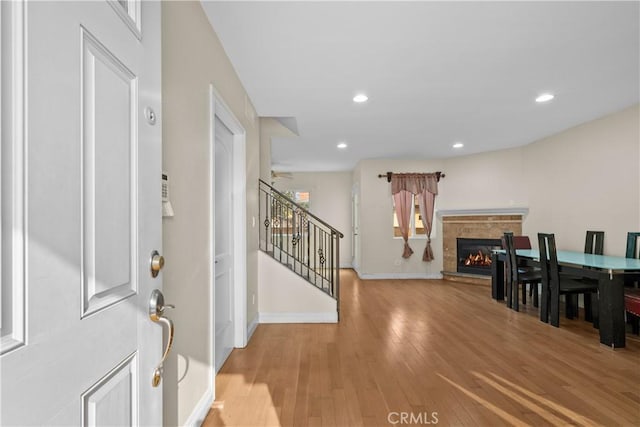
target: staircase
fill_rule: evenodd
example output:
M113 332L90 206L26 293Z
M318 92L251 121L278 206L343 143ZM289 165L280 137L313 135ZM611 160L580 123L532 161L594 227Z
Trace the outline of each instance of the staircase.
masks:
M345 237L342 233L316 216L264 181L259 179L259 191L260 227L259 249L337 301L339 320L339 295L340 291L339 268L339 239Z

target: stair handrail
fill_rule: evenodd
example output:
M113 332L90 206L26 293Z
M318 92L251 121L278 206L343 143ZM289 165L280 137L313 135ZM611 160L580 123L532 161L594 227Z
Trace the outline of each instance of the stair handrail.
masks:
M291 199L286 195L276 189L271 185L259 178L259 182L266 185L269 189L277 194L305 213L307 215L313 218L318 222L337 234L339 238L344 238L344 234L338 230L303 207Z

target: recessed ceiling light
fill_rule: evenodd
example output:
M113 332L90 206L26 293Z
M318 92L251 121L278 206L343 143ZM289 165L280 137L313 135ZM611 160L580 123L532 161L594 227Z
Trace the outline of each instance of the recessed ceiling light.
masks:
M354 96L353 101L357 103L362 103L367 101L368 99L368 97L364 94L356 94L358 95Z
M550 93L543 93L536 98L536 102L541 103L547 102L552 100L553 98L554 100L554 95Z
M452 147L458 149L464 147L464 144L460 142L456 142L458 143L454 143Z
M343 149L347 148L347 144L344 142L340 142L342 143L337 144L337 148L342 149Z

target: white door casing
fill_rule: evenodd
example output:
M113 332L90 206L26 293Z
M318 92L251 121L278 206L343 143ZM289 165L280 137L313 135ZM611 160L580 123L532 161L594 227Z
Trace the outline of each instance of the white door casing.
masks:
M214 295L215 299L215 372L217 373L231 352L234 346L234 297L233 254L234 238L231 227L233 215L234 216L232 198L233 134L219 119L215 117L215 151L214 180L215 196L214 200L215 208L214 215L215 231L214 235L215 261Z
M230 185L232 209L233 215L230 222L233 242L231 273L233 277L233 346L237 348L245 347L247 343L247 323L246 319L247 305L247 290L246 267L247 263L246 240L246 202L247 198L246 183L246 133L244 128L236 118L211 84L210 89L210 109L211 137L210 142L211 188L212 214L216 212L215 199L215 167L216 163L215 152L216 121L220 122L231 132L233 140L230 169L231 177ZM215 284L216 268L215 261L212 260L211 290L213 313L211 335L215 338ZM213 214L210 225L211 233L210 237L212 258L215 258L215 219ZM217 368L214 356L216 352L214 338L212 341L213 347L211 365Z
M162 287L161 276L151 278L148 260L153 249L161 250L161 191L160 6L158 2L117 1L111 2L37 2L15 3L11 6L25 9L22 21L13 23L25 30L25 158L24 167L25 229L25 344L1 355L0 366L2 376L0 425L162 425L162 387L151 387L152 372L162 353L162 328L149 319L149 299L152 289ZM154 111L154 125L144 117L147 106ZM5 57L16 55L3 47L3 72ZM11 143L3 132L2 147Z
M360 238L359 233L360 225L360 201L359 186L355 184L352 189L352 264L353 268L357 270L359 268L360 258Z

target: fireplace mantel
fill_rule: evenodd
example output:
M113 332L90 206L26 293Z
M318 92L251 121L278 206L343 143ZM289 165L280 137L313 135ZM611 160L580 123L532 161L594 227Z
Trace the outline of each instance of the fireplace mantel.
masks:
M477 209L452 209L438 210L435 215L439 218L450 216L470 216L485 215L489 216L502 215L517 215L526 216L529 212L529 208L525 207L517 207L513 208L499 208Z

